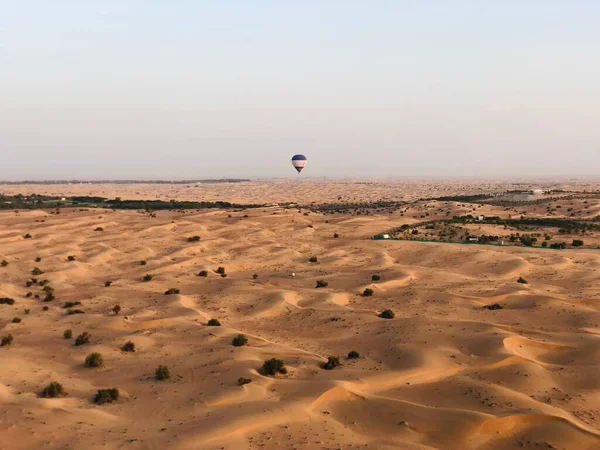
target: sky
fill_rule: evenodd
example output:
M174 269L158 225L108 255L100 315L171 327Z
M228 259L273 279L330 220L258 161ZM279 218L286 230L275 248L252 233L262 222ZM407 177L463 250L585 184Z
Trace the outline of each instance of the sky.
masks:
M309 161L301 177L595 176L600 170L600 1L594 0L175 0L0 0L0 179L182 179L216 177L298 177L289 160L296 152L306 155Z

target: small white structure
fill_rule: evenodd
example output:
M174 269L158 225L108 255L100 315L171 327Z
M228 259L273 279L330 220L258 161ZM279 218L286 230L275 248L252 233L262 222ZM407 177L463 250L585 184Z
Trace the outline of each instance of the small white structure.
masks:
M389 234L385 234L381 237L383 237L383 239L389 239L390 237L390 235Z
M478 242L478 237L472 236L471 235L468 239L468 242Z
M486 216L480 215L476 217L476 220L481 222L482 221L486 220L485 219L485 217Z

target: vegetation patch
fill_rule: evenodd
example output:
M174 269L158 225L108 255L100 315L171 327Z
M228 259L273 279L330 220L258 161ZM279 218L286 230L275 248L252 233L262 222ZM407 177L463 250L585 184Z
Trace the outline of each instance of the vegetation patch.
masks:
M94 403L101 405L107 403L111 403L118 400L119 396L119 390L116 388L111 388L109 389L99 389L94 399Z
M61 383L56 382L52 382L45 387L40 395L45 398L55 398L67 395Z
M263 362L262 369L263 374L267 375L274 376L278 374L287 374L287 370L283 361L276 358L272 358Z

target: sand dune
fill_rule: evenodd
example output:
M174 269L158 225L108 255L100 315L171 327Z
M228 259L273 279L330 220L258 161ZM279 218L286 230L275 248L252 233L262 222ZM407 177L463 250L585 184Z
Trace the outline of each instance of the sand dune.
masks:
M62 209L60 216L43 211L0 212L0 257L10 264L0 268L0 297L14 298L14 305L0 304L0 337L12 333L13 344L0 348L0 449L60 448L203 449L479 449L546 448L588 450L600 448L600 282L600 252L588 249L563 252L521 247L494 247L369 240L371 235L412 219L413 212L362 216L309 214L277 207L244 211L157 212L155 217L133 211ZM146 195L171 198L284 201L291 182L275 181L231 186L150 186L144 195L142 186L49 186L47 191L137 198ZM426 183L404 193L394 183L368 188L350 183L330 184L301 184L299 193L313 200L350 201L354 198L418 198L440 189ZM283 358L289 372L269 377L259 370L266 358ZM112 404L94 405L93 399L97 389L117 387L122 397ZM52 400L38 395L51 380L61 382L68 395ZM90 352L101 352L105 364L99 368L84 367L84 360ZM162 363L173 373L169 380L156 381L154 371ZM338 356L342 365L330 371L321 368L328 356ZM90 344L75 346L74 338L84 331L91 333ZM54 289L55 299L44 303L43 279ZM432 216L436 207L472 210L457 202L429 207ZM240 333L249 338L246 346L234 347L231 342ZM387 320L376 316L387 308L396 316ZM135 353L120 350L127 341L135 343ZM476 192L488 192L500 184L481 185ZM28 191L30 187L9 186L6 191ZM345 357L353 349L361 354L356 360ZM238 387L239 377L249 378L252 382ZM209 319L218 319L222 326L208 326ZM73 339L63 338L66 329L72 329ZM68 309L80 309L85 313L68 315ZM367 287L373 290L373 296L361 295ZM485 309L497 302L503 309ZM316 289L317 279L329 283ZM226 278L215 272L224 266ZM45 273L33 276L35 266ZM65 309L65 302L81 302ZM202 240L187 242L195 234ZM164 295L172 287L180 292Z

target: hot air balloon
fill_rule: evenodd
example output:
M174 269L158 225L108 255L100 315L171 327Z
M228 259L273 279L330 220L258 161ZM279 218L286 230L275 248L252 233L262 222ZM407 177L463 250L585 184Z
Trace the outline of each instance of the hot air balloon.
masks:
M298 154L297 154L292 157L292 164L299 174L300 173L306 165L307 159L304 155Z

